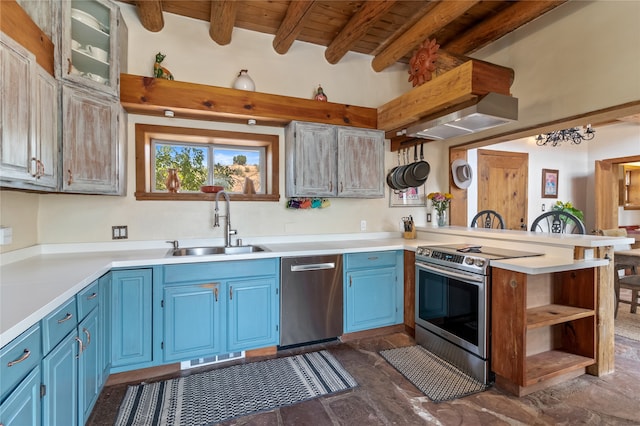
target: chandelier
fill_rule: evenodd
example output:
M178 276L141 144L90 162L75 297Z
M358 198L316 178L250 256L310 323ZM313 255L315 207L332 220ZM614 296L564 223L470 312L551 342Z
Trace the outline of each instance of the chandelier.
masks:
M575 127L567 129L555 131L545 134L539 134L535 139L537 146L543 146L549 145L555 147L561 142L565 142L569 141L573 144L579 144L584 140L590 140L594 138L595 134L595 131L590 124L586 126L586 129L583 134L580 127Z

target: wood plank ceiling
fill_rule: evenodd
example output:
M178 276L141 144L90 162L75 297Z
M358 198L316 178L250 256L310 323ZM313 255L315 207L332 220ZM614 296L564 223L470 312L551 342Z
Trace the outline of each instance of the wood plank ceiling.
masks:
M452 1L390 0L384 1L292 0L120 0L135 5L142 25L148 30L154 32L162 31L164 24L163 13L171 13L209 22L211 41L223 45L231 43L234 27L274 35L273 47L276 52L285 55L295 41L300 41L325 46L324 56L329 63L336 64L349 52L356 52L372 56L372 69L379 72L396 63L407 64L414 52L425 39L435 39L440 46L436 76L466 61L466 56L486 46L512 31L560 5L567 0L474 1Z

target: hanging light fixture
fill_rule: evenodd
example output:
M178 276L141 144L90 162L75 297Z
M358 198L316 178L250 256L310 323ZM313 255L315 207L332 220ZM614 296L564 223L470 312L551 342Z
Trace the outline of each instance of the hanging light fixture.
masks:
M581 127L576 127L555 131L545 134L540 134L535 138L537 146L544 146L548 145L556 147L560 143L569 141L573 144L579 144L584 140L590 140L594 138L595 134L595 130L588 124L583 134L581 131Z

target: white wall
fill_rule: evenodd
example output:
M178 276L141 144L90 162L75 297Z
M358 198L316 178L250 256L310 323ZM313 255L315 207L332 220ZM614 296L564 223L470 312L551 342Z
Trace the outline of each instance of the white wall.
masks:
M640 98L640 52L637 48L640 32L637 22L640 2L601 0L569 2L477 53L475 57L515 69L515 81L511 92L520 99L520 125L552 120ZM369 56L350 53L334 66L324 60L324 48L296 41L286 55L277 55L271 46L272 36L235 29L230 45L218 46L208 36L207 23L164 13L165 27L160 33L151 33L142 28L131 5L119 3L129 30L128 73L151 75L155 53L161 51L167 55L164 64L180 80L229 87L240 69L247 68L259 91L309 99L320 82L331 101L363 106L376 107L411 89L405 67L397 65L380 73L372 72ZM220 229L211 229L211 204L204 202L134 201L133 126L136 121L151 122L150 118L129 116L128 192L126 197L2 193L2 224L20 229L14 238L21 243L2 247L2 252L41 243L108 241L112 225L127 224L132 240L221 237ZM368 220L369 231L397 230L400 217L412 214L419 224L424 223L428 208L389 208L386 198L377 200L333 200L330 209L314 211L286 211L283 200L279 203L236 202L231 207L241 237L264 235L358 232L360 219ZM448 147L454 142L425 144L426 158L432 167L425 192L448 190ZM563 180L573 174L561 170L560 194L564 197L569 184ZM192 126L238 128L207 122L191 122ZM396 157L387 150L386 161L387 169L396 164ZM537 163L537 167L555 168L554 158ZM161 120L164 125L186 125L178 120ZM38 213L22 215L23 210ZM535 172L532 183L540 179Z

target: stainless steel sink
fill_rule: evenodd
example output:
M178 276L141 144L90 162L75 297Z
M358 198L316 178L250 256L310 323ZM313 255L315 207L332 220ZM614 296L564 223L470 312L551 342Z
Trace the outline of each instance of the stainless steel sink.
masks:
M224 254L241 254L266 251L263 247L251 245L247 245L245 246L233 246L229 247L219 246L193 247L188 247L173 249L169 250L168 256L202 256Z

